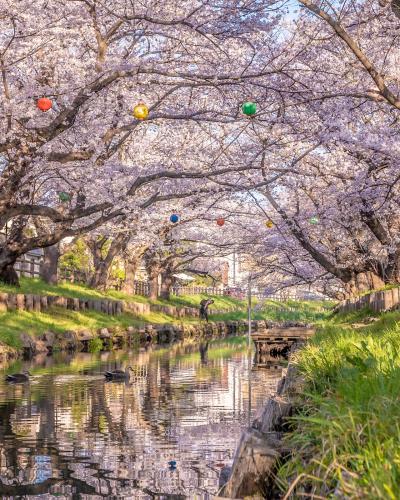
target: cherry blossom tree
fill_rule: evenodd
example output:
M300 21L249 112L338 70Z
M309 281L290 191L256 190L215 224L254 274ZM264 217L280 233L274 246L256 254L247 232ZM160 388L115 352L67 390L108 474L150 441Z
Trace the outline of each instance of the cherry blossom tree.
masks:
M5 229L0 251L0 279L11 282L17 280L12 268L17 257L31 248L52 246L63 238L89 232L110 221L123 219L132 209L139 210L173 195L170 182L162 189L162 179L187 179L187 186L200 178L226 174L230 170L220 169L210 158L210 153L215 158L221 142L211 145L210 135L202 130L202 124L235 124L244 95L243 88L254 85L262 76L275 72L256 56L260 49L269 57L262 34L275 29L278 14L267 15L268 6L261 1L245 2L230 0L212 6L206 1L176 1L165 3L154 0L142 5L123 0L113 3L112 10L107 3L95 0L42 2L38 0L24 0L18 3L6 1L1 6L0 65L2 80L0 155L1 167L0 226ZM169 139L174 138L177 122L180 135L187 125L186 134L203 135L202 149L209 145L208 162L192 170L196 157L180 159L180 152ZM162 157L152 151L151 123L163 126L164 148ZM141 99L149 106L150 114L146 125L131 116L132 109ZM46 113L37 109L36 103L39 98L51 99L52 107ZM47 220L46 228L39 233L32 229L38 216ZM173 169L167 170L163 164L170 158L175 158ZM150 182L158 183L158 192L149 192ZM139 152L133 161L123 161L134 151Z

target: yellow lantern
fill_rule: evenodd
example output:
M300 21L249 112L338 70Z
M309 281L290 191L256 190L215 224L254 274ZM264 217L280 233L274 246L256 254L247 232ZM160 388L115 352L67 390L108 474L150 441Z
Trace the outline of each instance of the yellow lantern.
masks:
M270 229L271 228L274 226L273 222L271 220L267 220L265 223L266 227Z
M139 120L144 120L148 117L149 111L149 110L145 103L143 102L139 102L134 108L133 113L134 117Z

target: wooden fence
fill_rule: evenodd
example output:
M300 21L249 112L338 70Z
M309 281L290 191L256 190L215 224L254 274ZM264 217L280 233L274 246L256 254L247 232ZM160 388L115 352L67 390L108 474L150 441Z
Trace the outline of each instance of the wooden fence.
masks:
M135 281L134 284L134 294L137 295L148 296L150 293L150 286L148 282L140 281Z
M381 312L400 308L400 288L394 288L390 290L375 292L358 298L345 300L336 308L340 312L348 312L368 308L376 312Z
M192 287L186 286L181 286L177 287L172 287L172 294L177 296L182 295L196 295L200 294L211 295L221 295L219 296L227 295L227 290L225 289L214 287L202 287L190 286Z

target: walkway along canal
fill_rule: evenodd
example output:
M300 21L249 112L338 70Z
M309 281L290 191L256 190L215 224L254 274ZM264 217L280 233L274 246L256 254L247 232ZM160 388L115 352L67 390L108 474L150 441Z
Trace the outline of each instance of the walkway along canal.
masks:
M196 341L189 339L167 346L155 345L130 351L120 350L93 354L60 352L50 356L44 354L29 361L18 361L7 368L7 373L29 369L33 376L28 384L19 385L5 384L3 371L0 384L0 497L15 497L25 495L36 498L45 493L72 498L96 495L108 498L126 498L149 499L174 494L176 498L210 499L218 491L220 470L232 462L234 452L243 429L249 426L256 413L275 390L281 375L280 367L256 369L253 365L253 352L247 351L246 337L232 337L224 339ZM105 382L102 372L132 365L133 374L129 382Z

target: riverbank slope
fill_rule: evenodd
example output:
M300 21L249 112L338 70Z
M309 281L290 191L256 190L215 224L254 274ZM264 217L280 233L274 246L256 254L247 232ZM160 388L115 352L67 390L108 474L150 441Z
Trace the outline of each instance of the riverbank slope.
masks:
M315 337L294 356L294 361L306 383L306 388L300 402L300 409L293 419L294 428L286 438L287 446L292 449L291 457L278 471L277 481L285 499L302 497L323 498L346 498L395 499L400 497L400 310L377 315L368 309L355 312L335 315L320 323Z
M56 304L50 306L50 300L47 308L37 311L34 304L21 310L16 303L11 311L6 308L0 308L0 342L15 349L21 349L21 333L36 337L49 331L58 334L74 331L88 331L95 332L104 328L125 330L129 327L140 328L149 323L154 324L199 324L199 319L192 313L197 312L198 306L203 296L187 296L171 297L170 301L162 300L151 301L146 297L126 294L118 291L108 291L103 293L89 287L77 284L65 283L55 286L49 285L38 279L22 278L20 288L0 284L0 294L11 294L34 298L49 297L47 298L61 297L68 301L89 301L93 304L102 302L119 301L125 304L124 311L117 314L110 314L102 310L104 308L89 309L87 302L84 309L75 310L74 304L64 303L64 308ZM214 296L214 309L226 310L228 319L230 311L240 310L246 306L244 302L231 297ZM187 314L178 316L177 310L187 308Z

